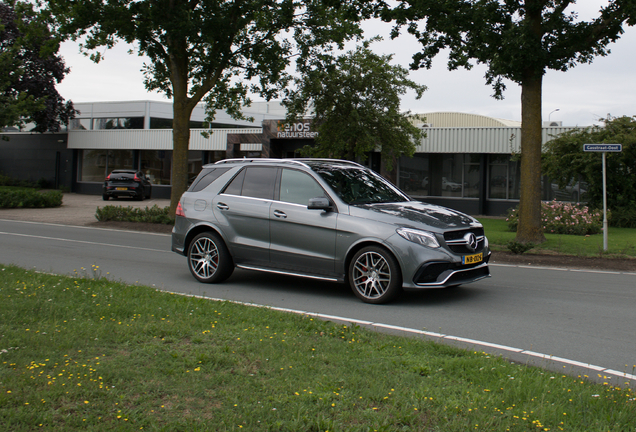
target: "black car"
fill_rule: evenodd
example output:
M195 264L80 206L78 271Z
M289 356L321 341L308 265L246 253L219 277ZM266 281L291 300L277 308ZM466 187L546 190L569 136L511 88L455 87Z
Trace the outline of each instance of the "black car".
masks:
M103 200L106 201L110 198L129 197L142 201L145 198L151 198L152 185L150 181L143 172L135 170L123 169L118 170L113 170L106 178L103 187Z

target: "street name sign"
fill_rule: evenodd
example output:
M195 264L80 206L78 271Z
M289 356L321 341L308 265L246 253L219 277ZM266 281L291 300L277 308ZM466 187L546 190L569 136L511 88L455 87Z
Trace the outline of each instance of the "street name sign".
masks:
M622 144L584 144L584 151L587 152L622 152Z
M583 147L584 152L602 152L602 172L603 194L603 247L606 252L608 249L608 231L607 208L607 192L606 169L606 152L622 152L622 144L584 144Z

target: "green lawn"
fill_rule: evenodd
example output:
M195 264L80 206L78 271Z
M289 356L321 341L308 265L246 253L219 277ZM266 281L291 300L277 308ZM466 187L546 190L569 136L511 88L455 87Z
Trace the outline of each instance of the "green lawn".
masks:
M636 394L630 389L590 383L584 378L511 363L483 352L467 351L412 338L399 337L272 310L163 293L151 288L119 284L101 277L99 267L79 271L89 277L73 278L31 272L0 264L0 427L5 431L148 430L175 431L457 431L633 431L636 420Z
M545 233L546 241L527 253L543 253L547 251L568 255L583 256L626 257L636 257L636 229L610 227L608 231L608 251L603 251L603 234L583 236L552 234ZM481 217L479 221L484 225L485 232L493 250L507 250L506 246L507 242L514 240L516 233L509 231L505 219Z

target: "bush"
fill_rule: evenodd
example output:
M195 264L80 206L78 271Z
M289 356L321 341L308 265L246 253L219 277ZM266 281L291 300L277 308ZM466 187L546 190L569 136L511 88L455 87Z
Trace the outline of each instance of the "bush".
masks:
M165 224L174 224L174 219L169 216L169 207L161 208L155 205L151 208L145 207L145 209L138 208L117 206L105 206L102 208L98 207L95 215L98 221L118 221L139 222Z
M636 228L636 205L632 207L626 207L613 209L610 216L608 217L608 221L609 225L613 227L624 228Z
M523 243L512 240L513 241L509 241L506 245L509 250L514 254L522 254L535 247L535 244L530 242L528 243Z
M541 207L541 215L543 231L547 233L575 235L583 235L596 234L602 232L603 213L599 210L592 211L585 205L555 201L542 202ZM509 229L516 232L518 224L518 207L509 211L507 219Z
M63 196L62 192L57 190L41 192L35 189L0 187L0 208L38 208L57 207L62 205Z
M11 186L27 188L33 188L46 189L51 187L51 183L46 179L42 178L36 182L25 180L18 180L5 175L0 174L0 186Z

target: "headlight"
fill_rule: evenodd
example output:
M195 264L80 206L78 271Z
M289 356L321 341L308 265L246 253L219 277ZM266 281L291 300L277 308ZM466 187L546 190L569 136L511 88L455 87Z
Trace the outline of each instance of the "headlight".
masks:
M433 233L419 230L404 228L398 228L396 231L399 235L409 241L428 247L432 248L436 248L440 247L437 239Z

